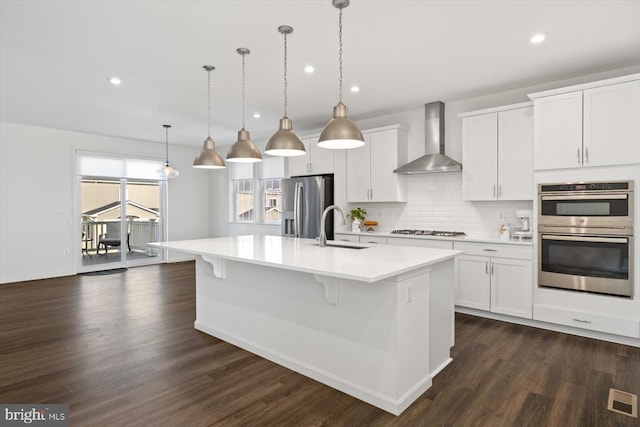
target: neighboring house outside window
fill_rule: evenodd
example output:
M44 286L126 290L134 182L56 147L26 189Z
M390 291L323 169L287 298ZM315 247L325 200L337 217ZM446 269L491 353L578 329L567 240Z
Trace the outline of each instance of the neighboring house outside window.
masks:
M253 220L253 203L254 199L253 188L253 179L239 179L237 180L233 180L234 196L234 214L235 220L244 222Z
M282 195L281 186L282 178L269 178L262 180L262 186L264 197L264 205L265 209L264 216L264 222L271 223L278 223L281 221L282 213Z

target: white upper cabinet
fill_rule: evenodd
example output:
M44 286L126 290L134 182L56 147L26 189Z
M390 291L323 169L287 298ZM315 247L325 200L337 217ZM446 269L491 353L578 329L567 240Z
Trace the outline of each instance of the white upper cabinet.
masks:
M534 169L541 170L597 166L604 166L640 163L640 145L638 141L640 137L640 74L528 95L534 100Z
M329 149L325 149L317 146L318 136L311 138L302 138L306 151L305 155L299 156L289 157L289 176L300 176L326 174L334 173L334 151Z
M533 200L533 180L533 108L529 106L524 108L518 108L498 113L498 200Z
M534 100L534 170L548 169L579 167L582 163L582 92L573 92L547 97Z
M392 171L407 162L407 131L399 126L393 126L384 128L362 131L366 141L364 147L347 150L347 202L401 202L406 201L406 179L404 175L396 174Z
M461 114L462 119L463 157L463 199L476 201L485 200L529 200L533 198L532 160L533 138L533 112L529 102L509 106Z
M583 92L584 111L584 132L583 136L584 154L584 166L597 166L640 163L640 80L587 90Z

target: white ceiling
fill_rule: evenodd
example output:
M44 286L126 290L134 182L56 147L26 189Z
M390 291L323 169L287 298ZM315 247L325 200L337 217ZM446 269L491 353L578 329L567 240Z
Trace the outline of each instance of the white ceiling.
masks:
M164 142L163 122L171 124L170 142L200 147L207 131L207 76L201 65L213 64L212 135L219 145L232 144L241 125L241 57L234 51L241 46L252 50L246 58L247 88L246 126L255 141L267 139L277 128L283 105L283 40L276 27L285 23L295 28L289 38L289 115L299 133L322 127L329 118L338 97L337 23L338 13L329 0L108 1L102 0L68 1L0 0L0 119L4 121L160 142ZM345 101L354 120L416 108L438 99L445 102L640 64L640 0L568 1L499 1L477 0L458 1L354 0L344 11L344 55ZM545 43L535 47L528 42L530 35L543 31L549 35ZM124 84L115 88L108 83L109 76L120 76ZM317 70L312 76L302 72L305 64L313 64ZM359 84L361 92L354 95L347 90L353 84ZM251 117L256 110L263 115L259 120Z

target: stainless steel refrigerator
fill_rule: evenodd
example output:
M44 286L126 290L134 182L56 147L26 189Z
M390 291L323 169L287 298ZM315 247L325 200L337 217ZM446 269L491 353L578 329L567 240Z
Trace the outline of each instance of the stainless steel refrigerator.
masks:
M283 236L301 237L314 239L320 235L322 213L326 207L333 204L334 188L333 174L283 179L282 184L282 202L283 210L281 230ZM325 227L327 239L333 239L333 211L328 216Z

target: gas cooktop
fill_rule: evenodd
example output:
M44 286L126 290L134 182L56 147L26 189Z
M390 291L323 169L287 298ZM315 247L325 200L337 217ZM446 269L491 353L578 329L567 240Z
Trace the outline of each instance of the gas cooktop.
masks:
M431 236L448 237L457 237L466 236L466 233L462 232L452 231L426 230L425 230L398 229L391 232L392 234L413 235Z

